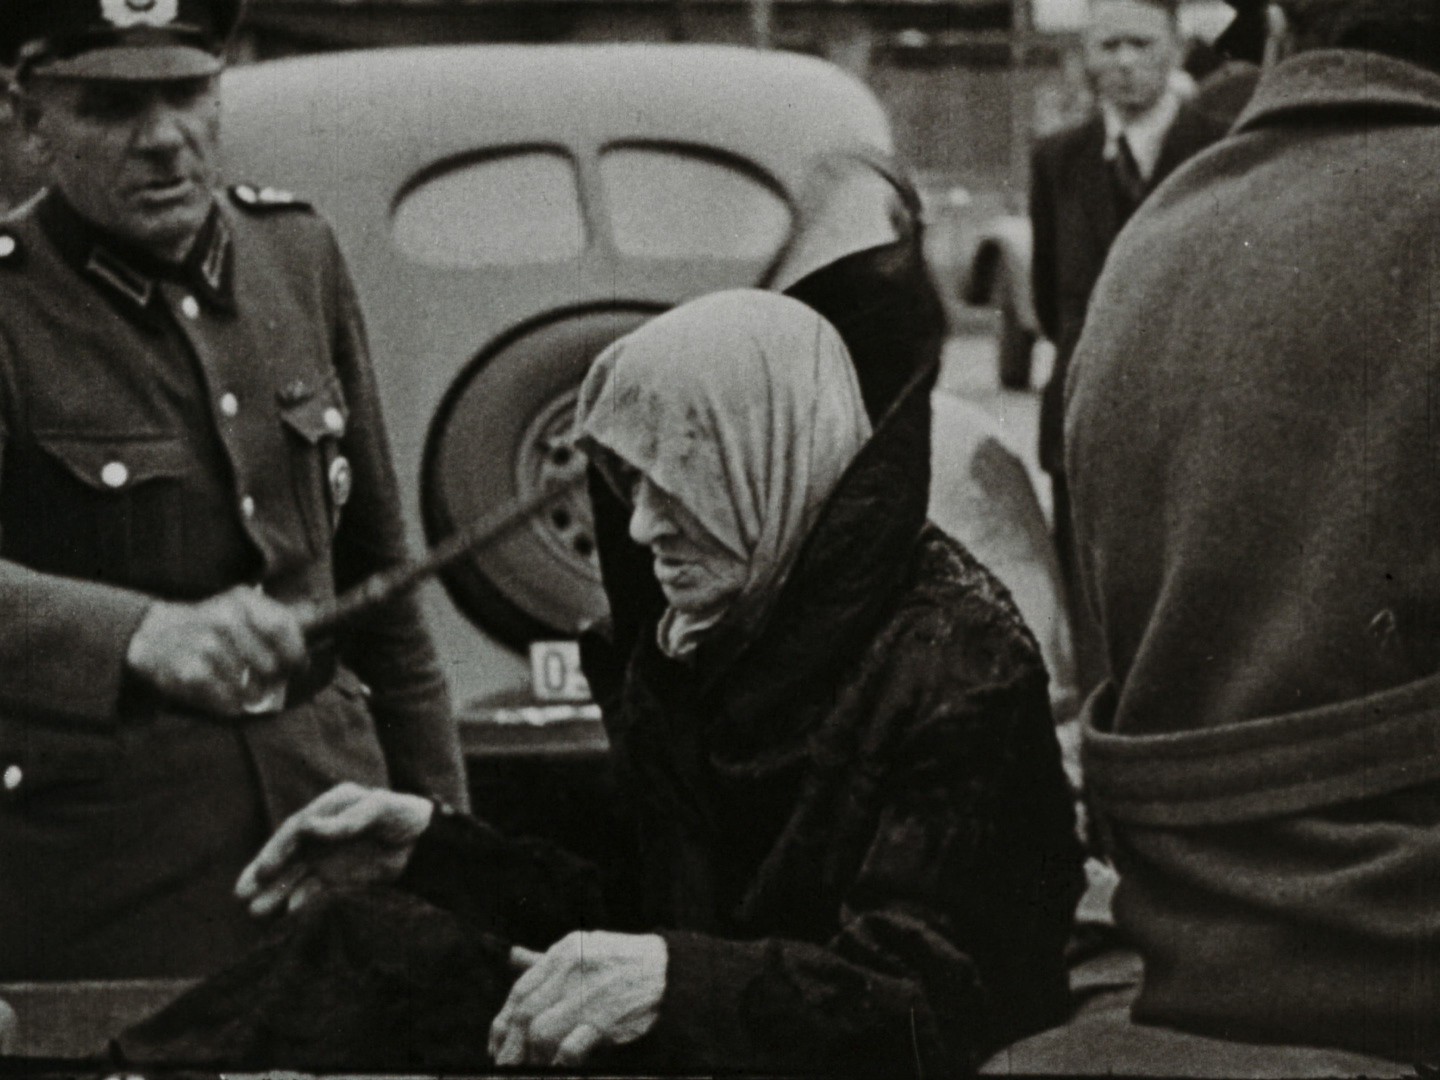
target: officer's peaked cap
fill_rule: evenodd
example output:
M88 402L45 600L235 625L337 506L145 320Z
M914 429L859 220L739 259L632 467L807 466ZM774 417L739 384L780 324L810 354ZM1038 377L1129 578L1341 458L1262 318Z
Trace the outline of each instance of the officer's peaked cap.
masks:
M141 80L183 79L215 74L220 70L228 41L238 21L244 0L0 0L0 63L14 66L18 72L84 79Z

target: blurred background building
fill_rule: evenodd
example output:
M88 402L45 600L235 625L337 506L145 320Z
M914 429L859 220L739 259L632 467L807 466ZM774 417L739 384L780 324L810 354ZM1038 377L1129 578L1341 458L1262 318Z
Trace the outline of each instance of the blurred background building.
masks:
M1076 36L1087 0L252 0L235 52L239 62L328 50L411 44L482 42L714 42L793 50L827 58L866 81L891 113L899 148L942 218L960 204L978 216L1023 206L1026 162L1031 137L1083 115L1089 100L1077 59ZM17 200L31 185L31 171L18 151L9 119L0 107L0 204ZM1183 11L1187 31L1201 41L1213 39L1229 14L1223 0L1186 0Z

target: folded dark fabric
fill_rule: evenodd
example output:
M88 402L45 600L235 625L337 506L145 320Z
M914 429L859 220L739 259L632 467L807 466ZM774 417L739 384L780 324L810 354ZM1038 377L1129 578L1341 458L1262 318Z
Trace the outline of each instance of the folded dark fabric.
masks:
M1083 758L1088 795L1110 820L1136 825L1174 827L1222 825L1277 818L1387 794L1440 779L1440 677L1432 676L1358 698L1278 715L1189 731L1137 735L1112 732L1117 701L1113 684L1105 683L1090 697L1083 712Z
M507 963L509 943L413 896L393 889L366 889L333 894L287 920L281 931L241 961L189 991L159 1013L120 1035L113 1048L119 1064L144 1067L396 1071L438 1072L489 1068L488 1031L514 980Z

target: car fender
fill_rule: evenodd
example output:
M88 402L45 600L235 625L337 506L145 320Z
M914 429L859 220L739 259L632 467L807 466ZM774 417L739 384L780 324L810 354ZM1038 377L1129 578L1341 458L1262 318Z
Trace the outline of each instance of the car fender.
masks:
M1031 268L1033 241L1029 218L1022 215L1007 215L991 220L980 232L973 254L966 264L961 280L960 295L966 303L985 306L1011 306L1021 326L1032 334L1040 334L1031 285Z
M1038 643L1051 680L1051 699L1058 717L1069 714L1078 703L1073 646L1065 610L1058 559L1041 505L1024 462L1003 442L997 423L980 407L942 390L933 395L932 442L934 462L928 508L929 520L959 541L1006 586Z

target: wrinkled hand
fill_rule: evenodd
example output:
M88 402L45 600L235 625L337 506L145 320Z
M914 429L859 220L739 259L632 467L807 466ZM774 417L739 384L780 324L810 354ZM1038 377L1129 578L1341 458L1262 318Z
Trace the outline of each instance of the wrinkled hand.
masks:
M155 602L147 611L129 642L125 661L130 670L173 701L224 716L238 716L269 696L275 687L306 663L305 639L297 610L270 598L255 588L240 586L199 603Z
M263 917L282 910L294 912L329 887L372 884L395 881L403 872L418 839L430 824L435 805L426 798L346 782L334 787L288 818L241 874L234 889L237 897L248 904L251 915Z
M528 968L513 987L506 1002L492 1024L488 1050L497 1065L549 1065L574 1067L584 1064L597 1047L628 1044L652 1029L665 991L668 953L664 939L656 935L637 935L602 932L574 932L559 941L542 956L517 947L510 956L514 966Z

